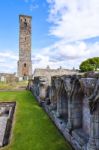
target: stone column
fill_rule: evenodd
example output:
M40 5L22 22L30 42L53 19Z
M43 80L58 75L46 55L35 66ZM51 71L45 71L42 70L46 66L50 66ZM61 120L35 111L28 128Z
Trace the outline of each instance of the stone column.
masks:
M61 102L60 98L61 100L60 94L61 96L60 92L61 94L61 77L60 79L59 77L55 79L55 86L57 93L56 91L57 104L57 110L56 114L58 118L60 118L62 113L61 106Z
M68 141L71 142L71 133L73 128L72 121L72 110L71 112L72 108L72 105L69 97L68 102L68 120L66 125L65 132L64 133L66 134L64 134Z
M99 150L99 98L98 100L97 107L95 112L94 113L94 136L97 149L98 150Z
M96 149L95 136L95 132L94 119L94 115L92 114L91 116L91 120L90 133L89 141L87 145L87 150L98 150ZM99 131L98 130L98 132L99 132Z
M39 88L39 96L41 100L45 100L47 94L46 85L40 85Z
M71 112L72 108L72 105L69 97L68 102L68 121L66 126L66 130L69 132L71 132L72 128L72 120L71 115L72 117L72 110Z
M68 103L68 119L67 128L70 130L76 129L81 127L82 121L82 104L79 102L75 101L75 100L71 102L71 100L69 100Z
M94 103L94 108L97 108L92 112L91 119L91 123L90 138L88 143L88 147L87 145L88 149L86 150L99 150L99 101L98 103L97 101L96 105L96 107Z
M60 97L58 97L57 106L57 117L61 117L62 115L62 110L61 106L62 108Z
M42 76L40 76L39 79L39 89L38 87L39 91L39 97L41 101L44 101L46 99L48 86L48 79L46 77Z
M51 106L51 110L56 110L57 108L57 91L54 86L51 86L50 92L50 96Z

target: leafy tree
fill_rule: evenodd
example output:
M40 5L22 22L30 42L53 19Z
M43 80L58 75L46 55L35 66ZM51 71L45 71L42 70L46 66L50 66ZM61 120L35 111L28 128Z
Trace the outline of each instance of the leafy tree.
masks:
M90 58L84 61L80 64L80 67L79 67L82 72L93 71L97 71L99 68L99 57L93 57L95 58Z

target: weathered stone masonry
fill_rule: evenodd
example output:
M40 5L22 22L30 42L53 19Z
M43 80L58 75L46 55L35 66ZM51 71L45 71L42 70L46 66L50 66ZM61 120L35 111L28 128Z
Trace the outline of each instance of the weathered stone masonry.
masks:
M32 17L30 16L20 15L19 18L20 25L19 40L19 55L18 68L17 73L19 78L22 79L26 79L32 76L32 67L31 52L31 25Z
M0 102L0 147L2 147L8 144L10 140L10 136L12 127L13 117L15 109L16 103L17 102Z
M30 81L28 88L31 90L38 100L42 106L46 111L52 119L53 121L63 134L65 138L69 141L76 150L99 150L99 74L95 74L91 76L90 74L86 76L84 75L73 75L55 76L51 78L51 83L49 86L47 77L35 77L33 81Z

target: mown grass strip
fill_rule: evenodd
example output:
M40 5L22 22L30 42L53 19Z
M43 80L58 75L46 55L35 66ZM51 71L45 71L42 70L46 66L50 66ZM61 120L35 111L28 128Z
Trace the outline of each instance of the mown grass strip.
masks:
M63 137L58 131L47 115L38 104L35 100L35 99L30 92L26 91L21 91L19 92L1 92L0 95L0 101L16 101L17 104L16 109L14 121L14 124L12 138L10 143L7 147L1 148L4 150L72 150L71 146L65 141Z

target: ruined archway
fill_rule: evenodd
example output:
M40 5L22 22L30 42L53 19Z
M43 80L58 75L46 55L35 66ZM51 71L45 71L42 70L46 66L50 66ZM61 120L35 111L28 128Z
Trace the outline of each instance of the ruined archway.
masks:
M62 79L60 89L58 95L57 107L57 111L59 115L63 120L67 122L68 118L68 102L67 95L64 84L64 82Z
M25 62L22 67L22 70L23 80L27 80L27 78L29 71L29 70L28 66Z

